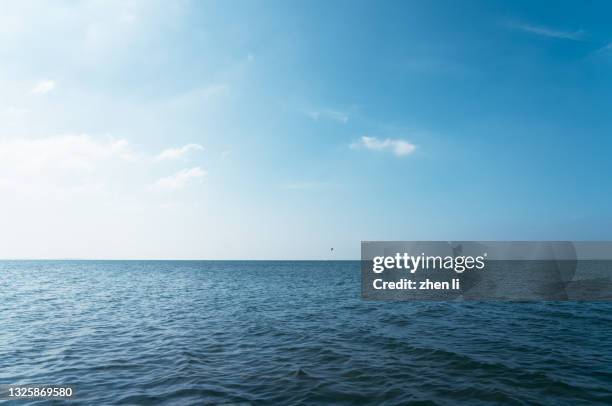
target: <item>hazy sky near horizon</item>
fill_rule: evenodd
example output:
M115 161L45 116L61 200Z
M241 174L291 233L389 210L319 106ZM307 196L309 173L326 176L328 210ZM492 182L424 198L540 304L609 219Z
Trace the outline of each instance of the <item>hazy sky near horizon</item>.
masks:
M358 258L360 240L612 240L611 181L612 32L609 2L374 1L142 1L47 2L31 1L4 3L0 24L0 258L305 259Z

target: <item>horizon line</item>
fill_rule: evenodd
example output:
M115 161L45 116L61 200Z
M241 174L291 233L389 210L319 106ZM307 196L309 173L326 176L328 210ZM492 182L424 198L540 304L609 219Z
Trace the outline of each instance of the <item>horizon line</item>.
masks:
M270 261L275 261L279 262L284 261L304 261L302 262L311 261L360 261L360 258L356 259L152 259L154 258L146 259L131 258L125 259L93 258L0 258L0 261L176 261L182 261L186 262L193 261L216 261L220 262L239 261L259 262Z

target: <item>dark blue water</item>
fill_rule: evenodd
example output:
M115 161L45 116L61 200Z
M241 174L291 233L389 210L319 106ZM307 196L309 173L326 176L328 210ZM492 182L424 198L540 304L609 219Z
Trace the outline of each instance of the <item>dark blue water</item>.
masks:
M612 404L612 304L603 303L438 303L368 302L361 300L359 262L228 262L52 261L8 262L0 262L0 383L76 384L76 404L219 404L241 402L248 404L450 404Z

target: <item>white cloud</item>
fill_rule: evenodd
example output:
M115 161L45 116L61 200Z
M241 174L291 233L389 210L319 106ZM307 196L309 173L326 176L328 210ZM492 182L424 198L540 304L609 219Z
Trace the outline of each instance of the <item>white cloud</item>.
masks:
M334 110L322 110L320 111L310 111L305 113L311 118L316 121L323 118L335 121L344 124L348 122L350 118L348 114L340 111Z
M564 39L579 41L584 40L586 32L581 29L576 31L563 31L549 28L545 27L526 24L510 24L510 27L530 33L547 37L551 38Z
M35 174L42 174L58 170L92 170L100 161L115 159L131 159L128 142L123 139L116 139L109 137L98 139L85 134L80 135L65 135L36 139L20 138L4 139L0 140L0 167L3 174L11 172L22 174L30 173Z
M153 180L151 172L155 170L153 164L158 157L134 149L126 139L120 139L107 136L93 136L86 134L69 134L39 138L0 138L0 192L32 198L37 200L43 197L56 197L63 200L67 196L82 196L93 193L117 196L126 193L133 195L139 190L146 190ZM170 176L160 178L155 184L155 189L181 189L207 174L200 166L180 171ZM174 159L187 151L202 149L198 144L188 144L183 147L165 155L169 159Z
M391 139L389 138L382 140L375 137L362 136L359 141L351 145L351 148L364 148L377 151L391 151L395 156L402 157L412 154L416 149L416 145L401 139Z
M113 183L118 173L126 173L128 163L133 162L134 155L127 140L108 137L94 137L84 134L71 134L41 138L0 138L0 190L7 191L14 195L27 196L35 198L55 196L61 198L67 194L102 190L105 184Z
M153 185L154 189L163 190L177 190L182 189L190 184L203 178L207 175L207 172L198 167L188 169L184 169L170 176L165 177L161 178Z
M597 50L596 52L608 52L612 50L612 42L610 42L605 45Z
M56 82L52 80L42 80L33 87L31 91L32 94L45 94L55 89L56 85Z
M190 143L178 148L170 148L163 151L155 158L158 160L168 160L183 159L189 152L194 151L201 151L205 149L201 145L193 143Z
M3 117L14 118L20 118L24 116L28 113L29 110L27 109L10 106L1 111L0 113Z

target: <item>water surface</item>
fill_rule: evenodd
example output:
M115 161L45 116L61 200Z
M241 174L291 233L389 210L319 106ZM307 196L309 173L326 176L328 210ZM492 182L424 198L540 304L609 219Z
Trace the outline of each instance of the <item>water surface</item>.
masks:
M76 404L218 404L240 402L247 404L425 404L612 404L612 304L568 302L523 303L448 303L374 302L361 300L359 262L321 262L109 261L0 261L0 384L76 384Z

